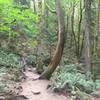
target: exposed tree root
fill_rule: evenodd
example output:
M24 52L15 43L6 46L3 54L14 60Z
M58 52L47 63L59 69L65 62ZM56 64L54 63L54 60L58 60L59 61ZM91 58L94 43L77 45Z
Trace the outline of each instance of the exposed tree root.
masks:
M38 79L45 79L49 80L51 77L52 72L48 69L42 73Z

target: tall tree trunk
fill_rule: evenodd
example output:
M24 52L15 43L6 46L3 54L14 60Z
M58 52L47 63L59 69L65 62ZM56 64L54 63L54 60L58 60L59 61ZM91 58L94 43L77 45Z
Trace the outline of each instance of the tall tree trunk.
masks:
M96 43L99 44L100 40L100 0L98 1L97 10L97 16L96 29Z
M36 4L35 0L33 0L33 1L34 13L36 13Z
M78 53L77 51L78 55L77 56L78 60L79 60L82 54L80 53L82 53L81 49L82 43L83 38L81 41L81 35L82 37L81 32L82 19L83 15L82 10L83 12L82 5L82 1L80 0L80 7L79 16L81 17L79 17L78 30L78 40L77 47Z
M76 58L78 54L77 50L78 52L77 47L77 42L75 33L74 28L74 23L75 19L74 21L75 13L75 1L73 1L72 4L72 8L71 21L71 27L72 31L71 29L73 37L75 46L75 50Z
M90 79L91 71L91 51L90 50L91 46L90 41L91 27L91 0L84 0L85 10L85 29L84 42L85 51L84 54L85 59L86 71L86 75L87 79Z
M63 12L61 6L60 0L55 0L56 6L56 11L58 18L59 32L58 37L58 41L55 53L49 65L48 66L47 70L43 72L39 78L40 79L49 79L50 78L52 74L55 70L60 62L63 52L65 40L65 28L64 17Z
M42 13L42 0L37 0L38 2L38 15L41 15Z

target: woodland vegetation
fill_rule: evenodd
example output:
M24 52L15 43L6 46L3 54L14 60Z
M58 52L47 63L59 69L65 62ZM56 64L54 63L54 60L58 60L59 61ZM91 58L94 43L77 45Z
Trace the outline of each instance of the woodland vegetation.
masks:
M73 97L73 95L71 100L94 100L92 99L80 99L82 95L85 97L85 95L95 95L96 97L100 97L100 0L0 0L0 94L8 91L12 87L10 87L12 83L8 82L13 80L13 84L22 81L23 77L25 78L23 72L29 68L36 68L36 72L41 75L37 78L38 80L45 79L50 80L50 87L53 91L57 92L66 93L64 94L70 93L79 96ZM77 91L80 92L78 95Z

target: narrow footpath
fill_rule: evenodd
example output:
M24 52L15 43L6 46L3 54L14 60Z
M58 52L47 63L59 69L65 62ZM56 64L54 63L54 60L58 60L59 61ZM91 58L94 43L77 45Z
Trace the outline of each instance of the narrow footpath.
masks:
M70 100L65 97L66 96L60 95L58 94L53 92L52 90L48 89L47 88L47 87L49 83L49 81L47 80L32 80L38 77L40 76L36 73L35 74L35 70L31 71L32 70L26 70L28 71L24 72L27 78L22 84L23 91L21 92L21 96L22 95L26 96L29 100Z

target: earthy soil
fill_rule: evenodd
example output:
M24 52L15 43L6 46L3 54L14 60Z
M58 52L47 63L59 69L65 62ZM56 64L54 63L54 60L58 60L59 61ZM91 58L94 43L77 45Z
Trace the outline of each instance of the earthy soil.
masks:
M22 86L23 90L20 95L24 95L25 96L30 100L70 100L68 98L62 95L60 95L56 93L55 94L52 90L48 89L47 88L47 87L49 83L49 81L47 80L32 80L38 77L40 76L36 73L35 74L35 70L31 71L32 70L26 70L26 72L24 72L27 77L26 81L22 83Z
M64 91L57 93L53 92L50 88L47 88L50 83L50 81L48 80L34 80L37 79L39 76L39 74L37 74L35 69L31 68L27 68L25 72L23 72L24 78L24 80L20 82L13 82L11 81L10 83L10 79L9 80L8 75L10 77L10 75L8 74L5 75L8 76L4 78L4 81L6 78L6 81L9 86L9 88L11 92L4 93L0 93L0 100L27 100L25 99L30 100L72 100L70 96L69 98L69 93L65 92L67 91L62 92ZM90 97L92 98L88 100L99 100L100 100L100 98L92 97ZM86 100L88 99L82 99L82 98L79 100ZM3 99L4 98L6 99Z

